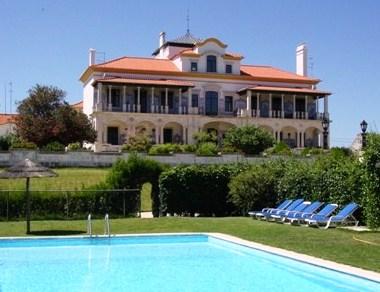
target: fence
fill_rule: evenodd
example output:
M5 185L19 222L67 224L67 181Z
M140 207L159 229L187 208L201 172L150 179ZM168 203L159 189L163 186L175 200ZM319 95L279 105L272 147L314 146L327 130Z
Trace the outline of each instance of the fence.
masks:
M90 212L94 218L102 217L107 213L114 217L137 217L141 212L141 198L140 189L115 189L111 190L54 190L30 191L31 199L31 205L32 219L84 219ZM0 221L17 220L25 218L25 208L26 204L24 191L16 190L0 190Z

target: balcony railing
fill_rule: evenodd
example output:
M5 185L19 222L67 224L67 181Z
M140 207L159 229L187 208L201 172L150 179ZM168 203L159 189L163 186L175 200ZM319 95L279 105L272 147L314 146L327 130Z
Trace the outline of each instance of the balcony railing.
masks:
M114 106L111 104L108 105L99 103L94 106L93 110L99 112L117 112L140 113L170 114L189 115L187 114L198 115L206 115L206 112L203 106L196 107L178 106L171 106L155 105L144 106L133 104L125 104L121 106ZM286 112L279 110L273 110L263 114L258 110L254 109L248 110L244 108L235 109L234 116L243 118L244 117L266 118L283 119L321 120L325 114L314 112L309 113L301 111L297 111L292 113ZM233 114L222 111L218 111L216 116L230 116Z

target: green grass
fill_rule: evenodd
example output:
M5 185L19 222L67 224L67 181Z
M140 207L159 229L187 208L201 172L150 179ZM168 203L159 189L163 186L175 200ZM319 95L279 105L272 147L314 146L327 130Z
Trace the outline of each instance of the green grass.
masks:
M142 219L111 219L111 232L122 234L173 232L218 232L233 235L244 239L290 250L349 265L380 272L380 246L373 245L354 240L354 236L359 239L380 244L380 232L366 232L360 233L339 229L320 230L322 229L300 227L257 221L247 218L240 217L220 218L192 218L164 217L166 218ZM84 233L86 229L85 220L81 221L32 221L32 231L34 235L63 235ZM0 222L0 236L25 236L25 222ZM103 220L94 220L93 230L95 234L103 234Z
M35 178L31 179L30 186L31 190L71 190L80 189L83 187L88 187L96 184L102 181L104 181L109 169L105 168L60 168L56 169L52 169L59 175L57 177L47 178ZM25 179L0 179L0 190L25 190Z

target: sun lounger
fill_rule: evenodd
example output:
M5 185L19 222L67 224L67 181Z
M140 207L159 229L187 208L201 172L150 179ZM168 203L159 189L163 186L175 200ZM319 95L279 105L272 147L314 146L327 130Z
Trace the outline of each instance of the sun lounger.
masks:
M315 211L319 209L323 204L322 202L316 201L307 206L303 211L291 211L285 216L282 219L283 222L290 221L293 219L300 218L304 217L308 215L313 215Z
M306 213L306 212L299 217L292 218L289 220L291 224L298 224L303 223L307 220L312 219L318 220L322 220L329 217L336 209L339 206L336 204L327 204L317 213L316 214L312 213Z
M256 218L259 219L265 218L266 219L271 215L277 215L279 212L284 211L292 211L304 201L303 199L297 199L293 201L285 208L283 209L273 209L268 212L264 212L260 214L256 214Z
M303 201L294 208L295 209L289 210L281 210L277 212L275 213L277 214L268 214L268 216L266 216L266 219L269 220L273 219L277 221L278 219L283 220L281 219L285 217L291 212L301 212L307 208L311 203L312 202L307 201Z
M257 216L255 215L262 215L263 213L267 213L276 210L280 210L284 209L290 205L293 201L289 199L286 199L276 207L274 208L264 208L260 211L251 211L247 213L254 218Z
M353 203L348 204L342 209L340 210L338 214L330 217L320 218L312 218L304 220L309 224L307 225L311 226L315 225L318 227L324 226L325 229L335 226L340 225L347 225L351 223L352 223L356 226L358 225L358 221L353 215L353 214L359 207L356 203L352 202Z

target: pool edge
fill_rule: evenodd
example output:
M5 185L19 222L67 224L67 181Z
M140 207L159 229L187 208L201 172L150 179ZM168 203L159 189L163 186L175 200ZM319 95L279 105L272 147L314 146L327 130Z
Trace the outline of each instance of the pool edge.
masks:
M366 279L380 284L380 273L335 262L304 254L275 247L274 247L259 243L242 239L231 235L220 233L203 233L208 235L217 239L224 240L233 243L251 248L273 254L279 256L284 257L327 269Z
M187 235L204 235L236 244L251 248L272 254L283 257L295 260L323 268L366 279L380 284L380 273L335 262L304 254L255 242L246 240L229 234L208 232L177 232L175 233L147 233L125 234L114 234L110 236L111 238L120 237L151 236L164 236ZM79 238L89 238L89 235L76 235L66 236L38 236L32 237L28 236L4 237L0 237L0 242L3 240L15 240L19 239L23 240L44 239L56 239ZM91 238L107 238L107 235L95 235Z

